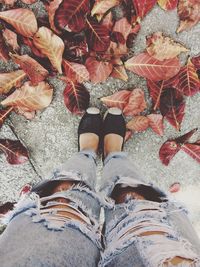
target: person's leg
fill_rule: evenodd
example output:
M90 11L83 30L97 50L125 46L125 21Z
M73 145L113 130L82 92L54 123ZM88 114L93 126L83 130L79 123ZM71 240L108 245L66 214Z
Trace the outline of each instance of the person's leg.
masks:
M107 156L104 162L104 167L101 188L101 192L106 196L112 197L116 204L113 209L105 209L105 224L104 228L105 244L105 248L99 266L115 266L119 267L124 266L138 267L177 266L199 266L200 259L197 255L199 241L191 226L187 228L185 222L180 220L183 224L183 228L186 232L189 228L191 234L190 241L186 240L182 234L183 231L178 231L176 223L171 218L176 211L179 219L181 218L183 211L179 207L168 201L165 194L156 188L149 184L145 183L143 177L134 165L128 159L126 153L121 152L121 138L117 139L120 149L116 150L116 144L117 140L110 142L109 139L116 136L107 136L107 143L114 144L109 146L105 145L104 151Z
M7 219L9 223L5 231L0 237L0 251L1 267L44 267L54 267L89 266L93 267L97 265L100 256L101 242L101 235L99 227L100 200L94 189L95 183L95 175L96 165L95 160L99 139L92 134L83 133L85 132L83 120L80 124L82 128L81 134L79 134L79 142L80 152L73 157L53 174L53 180L40 184L34 187L31 193L24 196L18 203Z

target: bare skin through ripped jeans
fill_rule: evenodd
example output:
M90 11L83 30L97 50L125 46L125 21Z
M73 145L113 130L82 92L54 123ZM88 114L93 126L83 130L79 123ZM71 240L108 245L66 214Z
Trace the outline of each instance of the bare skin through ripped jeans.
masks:
M167 267L171 266L186 267L200 267L200 242L187 217L186 212L181 205L169 201L164 193L150 184L146 183L136 169L135 165L128 160L125 152L110 153L105 160L101 183L100 192L95 192L96 174L96 154L91 151L83 151L78 153L54 172L51 177L33 188L32 192L20 199L13 210L5 218L5 222L9 225L0 237L0 267L7 267L102 267L156 267L160 266ZM130 194L124 194L123 201L114 202L115 196L124 193L129 188L143 197L134 197ZM100 212L103 207L105 212L103 228L99 222ZM68 181L68 188L60 189L59 184L64 181ZM59 190L53 190L56 186Z

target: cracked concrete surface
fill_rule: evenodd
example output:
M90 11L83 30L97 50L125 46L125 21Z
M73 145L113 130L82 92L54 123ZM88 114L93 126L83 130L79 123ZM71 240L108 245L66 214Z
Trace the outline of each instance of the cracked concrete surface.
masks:
M68 159L71 155L77 151L77 136L76 132L80 117L71 115L64 105L62 94L64 87L64 83L55 78L49 81L54 87L54 97L50 106L42 112L38 112L36 117L31 122L16 114L12 114L9 121L3 127L0 131L0 138L4 137L9 138L16 138L10 129L9 124L14 126L16 135L20 138L27 147L30 153L31 163L15 166L9 165L5 160L4 156L0 154L0 201L5 201L17 199L19 190L25 183L38 181L43 178L54 168ZM181 132L178 132L165 120L165 133L164 137L160 137L154 134L150 128L144 133L136 134L125 144L125 151L129 152L130 157L141 170L147 180L155 183L163 189L168 190L169 186L174 182L181 182L181 191L173 197L183 201L190 212L190 216L195 227L200 235L200 206L199 202L200 184L200 165L186 154L180 151L174 158L168 167L163 166L158 157L158 152L161 145L169 138L176 137L185 133L196 127L200 127L200 93L187 99L187 103L186 114L182 126ZM157 6L146 16L142 23L141 28L132 50L137 54L145 49L145 36L157 31L161 31L184 44L190 51L189 53L181 56L182 62L185 62L187 56L190 55L194 56L200 53L200 23L194 27L190 31L177 34L175 33L178 23L177 10L166 12ZM116 79L110 78L105 83L94 85L89 82L85 83L91 94L91 106L95 105L105 112L105 107L100 103L99 98L113 93L120 89L133 88L139 87L144 89L147 102L150 107L151 101L148 94L145 80L129 72L129 79L127 83ZM0 64L1 70L10 69L14 66L10 64ZM98 179L100 179L100 173L102 165L99 159L98 174ZM193 138L200 139L200 131L198 131Z

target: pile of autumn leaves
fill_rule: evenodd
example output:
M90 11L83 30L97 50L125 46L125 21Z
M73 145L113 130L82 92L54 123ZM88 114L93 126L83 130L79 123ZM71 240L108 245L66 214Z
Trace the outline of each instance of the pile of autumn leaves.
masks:
M180 17L180 24L178 31L186 30L200 21L199 2L194 0L145 0L55 0L44 3L49 17L36 19L35 15L29 8L15 8L15 0L3 0L6 10L0 12L0 16L2 31L0 35L0 59L5 61L12 60L19 66L18 70L0 74L0 94L6 97L1 103L0 118L0 127L11 112L14 111L30 119L34 118L35 112L48 106L51 102L53 95L53 88L48 82L48 76L55 76L66 83L66 87L63 93L65 105L73 114L81 114L89 105L90 95L83 83L87 81L94 83L105 82L109 76L126 81L128 80L127 70L146 78L148 87L153 103L153 108L151 114L145 115L146 104L143 91L138 88L131 90L122 90L112 95L101 99L108 107L118 107L122 109L125 115L134 117L127 123L127 138L134 132L141 132L150 126L158 135L163 135L163 119L164 117L179 131L183 119L185 106L185 96L191 96L199 92L200 84L197 72L200 68L200 57L189 59L185 66L181 66L178 56L182 52L188 52L187 48L158 32L153 34L147 38L147 50L138 55L130 57L131 47L140 28L140 23L144 16L158 3L164 10L170 10L178 7L178 13ZM0 140L0 148L6 155L9 162L14 164L24 162L28 156L21 144L10 140ZM30 48L31 54L21 54L20 45L25 45ZM116 8L120 9L122 14L120 18L116 18L115 13ZM36 0L23 0L27 5L32 4Z

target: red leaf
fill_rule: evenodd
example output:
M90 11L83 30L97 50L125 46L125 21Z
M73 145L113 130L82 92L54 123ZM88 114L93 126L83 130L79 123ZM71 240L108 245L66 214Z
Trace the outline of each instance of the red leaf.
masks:
M11 54L11 57L15 63L19 64L19 65L24 71L27 74L33 85L37 85L37 84L45 79L48 75L49 74L47 70L41 66L38 62L29 56L28 55L24 55L20 56L16 54Z
M151 80L154 81L166 80L176 75L179 71L181 66L180 67L180 62L178 58L175 58L167 60L160 61L152 57L147 53L142 53L138 55L131 58L125 62L125 67L129 70L141 76Z
M153 109L155 110L159 108L160 106L160 100L161 96L166 89L169 88L176 88L179 81L177 76L176 78L168 79L170 80L165 80L157 82L151 81L152 80L147 80L147 85L149 89L150 95L153 101L154 107Z
M105 97L101 98L101 101L109 107L116 107L122 110L123 110L125 106L128 102L129 96L130 98L131 91L126 90L122 90L122 91L117 92L110 96Z
M16 202L11 203L13 202L7 202L5 203L0 205L0 218L2 214L4 215L5 214L12 210L13 210L14 206L14 205Z
M195 56L197 57L193 57L191 60L191 61L194 65L197 70L199 70L200 68L200 56Z
M6 156L6 160L11 164L20 164L25 163L28 159L28 153L27 149L23 146L21 142L17 140L13 140L5 139L6 140L0 139L0 150L2 150Z
M172 10L176 8L178 3L178 0L158 0L158 4L161 5L159 6L165 10Z
M3 37L2 33L0 31L0 60L4 60L2 61L7 62L9 58L8 50L4 40Z
M162 163L167 166L170 162L172 159L180 149L181 148L179 144L177 144L175 140L169 140L165 142L161 147L159 151L159 156Z
M146 117L149 119L149 125L155 133L156 133L161 136L163 136L164 132L163 117L162 115L158 114L151 114Z
M36 2L38 0L21 0L23 3L28 4L32 4Z
M136 88L131 93L129 97L128 102L125 106L123 110L123 113L128 116L133 116L138 114L143 111L147 107L146 104L143 90Z
M109 29L111 29L113 26L113 17L112 12L109 12L103 19L101 25L105 26L106 27Z
M169 190L171 193L175 193L179 191L180 191L180 183L178 182L173 183L170 187Z
M126 126L127 128L128 129L135 132L142 132L146 130L149 126L149 121L147 117L143 116L137 116L132 119L132 120L128 122Z
M140 19L144 18L145 15L152 9L155 4L156 4L157 0L132 0L134 6L136 11L137 16L139 17L139 22L140 20Z
M168 165L171 160L175 155L182 147L184 145L185 145L190 138L197 130L198 129L194 129L184 135L177 138L176 139L168 140L161 146L159 153L160 159L164 165Z
M14 32L8 29L5 29L3 32L3 36L6 42L14 51L18 51L20 48L17 41L17 34Z
M127 81L128 80L128 76L126 72L126 70L124 66L122 61L119 59L117 58L112 61L113 65L113 69L111 75L109 76L116 78L116 79L120 79L124 81Z
M110 74L111 74L113 66L112 65L110 62L103 61L99 61L92 57L87 58L87 59L85 64L87 69L88 70L90 75L90 79L93 83L97 83L106 81Z
M184 116L185 104L184 100L182 96L177 97L174 89L170 88L163 93L160 100L160 110L162 115L168 120L170 124L176 128L178 130L180 130L180 126Z
M67 61L68 60L63 60L64 73L65 73L67 81L68 80L70 80L74 82L82 83L89 80L89 73L84 65Z
M30 184L25 184L27 185L24 185L20 192L19 196L20 194L20 196L24 194L27 194L31 191L32 187Z
M68 60L78 61L76 62L82 61L82 58L87 55L89 51L87 42L86 42L85 38L84 38L80 40L80 38L76 38L70 39L71 38L67 38L64 40L65 46L65 50L64 54L65 58L70 59Z
M110 44L110 39L109 32L108 28L98 23L91 19L89 21L87 18L86 22L87 21L88 30L87 39L88 44L91 49L97 52L103 52L107 50Z
M57 25L62 29L66 30L70 32L79 32L84 29L85 25L85 16L89 13L90 9L90 7L89 0L63 0L61 4L59 6L55 13L54 21L56 21L56 25Z
M187 65L181 68L180 71L178 75L179 79L179 83L178 87L180 92L185 95L188 96L192 96L196 94L196 93L200 91L200 81L196 72L196 69L194 65L191 61L192 60L188 59Z
M63 93L64 97L64 101L66 106L72 113L79 114L83 113L83 111L87 109L89 105L90 96L89 93L83 84L75 83L71 81L72 82L68 82L66 87Z
M123 33L117 32L112 32L111 39L112 41L117 43L120 44L125 44L126 42L122 34Z
M193 26L197 24L200 20L200 7L199 0L179 0L178 9L178 13L180 20L180 25L178 29L177 30L178 33L184 30L188 30Z
M185 143L185 144L181 146L181 149L188 154L194 159L198 162L200 163L200 140L195 143Z
M130 23L128 22L127 18L124 17L117 21L116 22L113 29L113 32L118 32L122 34L125 40L127 40L128 36L131 32L132 31L132 27Z
M19 9L13 9L5 11L0 12L0 19L2 19L6 21L6 22L10 24L15 28L18 33L26 37L29 37L36 33L38 29L37 26L37 22L36 18L34 14L31 10L22 8L17 8Z
M49 21L50 25L52 30L56 32L58 35L60 32L56 27L54 21L55 13L59 6L62 2L62 0L54 0L52 1L51 1L48 7L47 6Z
M12 108L2 109L0 109L0 128L1 128L4 122L12 110L14 108L10 107Z

